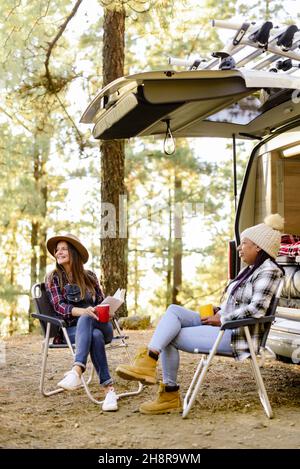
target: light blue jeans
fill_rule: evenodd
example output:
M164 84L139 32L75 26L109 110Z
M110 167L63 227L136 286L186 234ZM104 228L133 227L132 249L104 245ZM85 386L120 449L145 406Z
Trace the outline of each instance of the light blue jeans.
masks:
M158 324L158 325L147 348L161 352L163 379L163 383L174 386L177 385L177 377L179 366L179 350L193 353L196 348L204 352L210 351L221 328L214 326L202 325L199 313L189 310L177 305L170 305ZM227 353L232 353L231 340L231 331L226 329L217 351Z
M111 322L102 323L87 315L79 316L79 318L76 326L70 326L67 330L71 343L76 343L75 358L74 365L78 365L85 369L89 353L90 353L92 362L98 375L100 384L102 386L107 386L113 382L109 372L108 364L106 355L105 344L110 343L113 337L113 328Z

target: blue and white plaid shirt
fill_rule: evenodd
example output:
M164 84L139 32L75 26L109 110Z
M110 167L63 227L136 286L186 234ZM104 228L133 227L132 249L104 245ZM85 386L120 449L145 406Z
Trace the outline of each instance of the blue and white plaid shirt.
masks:
M227 321L235 320L245 318L259 318L265 315L272 299L277 289L283 272L268 258L261 266L257 268L251 276L246 279L246 281L239 286L232 296L231 292L236 284L236 280L232 282L227 291L226 298L220 306L221 323L223 324ZM240 360L249 356L249 348L243 328L232 329L232 347L235 358ZM257 324L254 326L249 326L249 330L251 335L255 351L258 353L265 329L265 324Z

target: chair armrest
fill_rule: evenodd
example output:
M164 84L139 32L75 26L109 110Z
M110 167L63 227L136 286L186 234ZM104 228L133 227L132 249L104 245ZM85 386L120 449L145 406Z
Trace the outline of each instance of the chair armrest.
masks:
M235 329L235 328L247 326L254 325L258 323L271 323L275 320L275 316L274 315L270 316L264 316L260 318L251 318L239 319L225 322L221 327L221 330L231 329Z
M55 325L62 327L66 327L66 325L65 321L60 319L56 318L46 315L34 313L32 313L31 316L40 320L40 321L49 322Z

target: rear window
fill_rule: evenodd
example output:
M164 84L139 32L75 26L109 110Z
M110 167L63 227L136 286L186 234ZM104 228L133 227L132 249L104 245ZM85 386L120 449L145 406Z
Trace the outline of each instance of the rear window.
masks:
M263 95L261 91L255 91L254 93L223 109L214 114L211 115L204 120L214 122L230 123L242 125L246 125L259 116L263 111L263 106L264 102Z

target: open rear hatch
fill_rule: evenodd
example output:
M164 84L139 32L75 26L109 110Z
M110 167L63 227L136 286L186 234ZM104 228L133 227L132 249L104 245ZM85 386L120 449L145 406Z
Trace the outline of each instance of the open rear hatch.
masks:
M141 136L165 136L169 124L173 137L196 137L200 136L223 137L230 137L234 134L240 138L260 138L284 124L297 118L300 113L300 105L297 92L300 88L300 76L256 70L242 69L231 70L199 70L178 72L171 70L139 73L117 79L102 89L85 111L80 122L94 124L93 136L98 139L120 139Z

